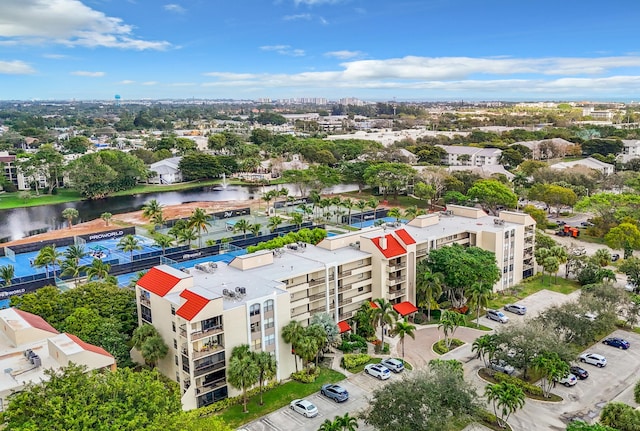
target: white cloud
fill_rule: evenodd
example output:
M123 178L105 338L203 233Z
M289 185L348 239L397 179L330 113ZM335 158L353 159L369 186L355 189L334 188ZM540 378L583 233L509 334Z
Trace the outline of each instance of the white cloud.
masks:
M305 55L305 51L301 49L295 49L288 45L272 45L270 46L261 46L260 49L264 51L268 51L277 52L278 54L297 57Z
M150 49L161 50L169 48L171 44L165 41L147 41L136 38L133 33L133 27L124 23L120 18L110 17L99 11L90 8L78 0L1 0L0 5L0 38L4 38L3 44L7 45L30 44L43 44L54 43L68 46L103 47L142 50Z
M44 54L43 57L49 59L59 60L64 59L69 57L67 55L59 54Z
M135 83L137 81L131 80L124 80L117 82L117 84L124 85L130 85Z
M181 14L186 12L185 8L178 4L167 4L163 6L163 9L167 11Z
M147 86L154 86L160 83L156 81L145 81L147 82L143 82L142 85Z
M35 72L33 68L25 62L17 60L11 61L0 61L0 74L13 74L18 75L31 74Z
M306 20L310 20L312 15L308 14L297 14L295 15L287 15L282 18L285 21Z
M341 50L339 51L334 51L328 52L324 54L326 57L331 57L343 60L364 56L364 53L360 51L355 51Z
M105 76L105 72L98 71L94 72L90 71L75 71L70 73L71 75L87 77L101 77Z

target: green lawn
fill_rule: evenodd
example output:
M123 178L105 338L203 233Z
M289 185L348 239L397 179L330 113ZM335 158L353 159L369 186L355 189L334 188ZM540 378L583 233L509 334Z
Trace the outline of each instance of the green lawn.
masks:
M556 277L554 276L544 275L543 277L539 277L527 282L520 283L513 288L508 290L503 293L498 293L494 298L489 301L489 307L498 309L503 307L504 305L518 301L541 290L548 290L564 294L569 294L581 288L576 281L566 279L561 276Z
M243 413L243 408L242 404L233 406L219 414L226 424L233 428L237 428L243 424L247 423L287 405L294 399L303 398L320 390L321 386L327 383L334 383L343 380L346 376L336 371L325 368L321 368L320 374L314 383L302 383L295 381L290 381L271 390L263 393L264 405L259 406L259 395L250 398L247 405L249 413Z

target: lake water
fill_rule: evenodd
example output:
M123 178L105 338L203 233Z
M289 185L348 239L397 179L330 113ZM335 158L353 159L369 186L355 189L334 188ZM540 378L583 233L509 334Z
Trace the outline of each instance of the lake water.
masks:
M239 186L231 185L224 187L219 186L203 187L180 191L164 192L114 197L91 201L87 200L61 204L4 210L0 210L0 239L6 241L18 239L49 230L62 228L66 226L66 221L61 214L65 208L76 208L79 213L79 219L74 222L90 221L99 218L102 213L107 212L114 214L126 213L139 210L148 202L154 199L164 206L201 201L227 201L260 199L264 192L277 188L287 188L293 195L298 188L291 183L277 186ZM324 191L328 193L339 193L358 190L357 185L346 184L333 187Z

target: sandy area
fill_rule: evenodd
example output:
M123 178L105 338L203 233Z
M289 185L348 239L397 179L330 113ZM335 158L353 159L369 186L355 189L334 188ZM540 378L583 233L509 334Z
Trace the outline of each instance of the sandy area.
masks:
M79 235L87 234L111 230L118 226L141 226L150 223L146 219L142 217L142 211L118 214L114 215L108 226L105 223L102 219L98 219L87 222L74 225L70 228L55 230L9 242L1 244L9 247L15 245ZM249 206L253 210L257 208L259 202L254 200L241 201L193 202L163 207L163 212L165 219L172 219L189 217L195 208L203 208L206 213L212 213L230 209L243 208Z

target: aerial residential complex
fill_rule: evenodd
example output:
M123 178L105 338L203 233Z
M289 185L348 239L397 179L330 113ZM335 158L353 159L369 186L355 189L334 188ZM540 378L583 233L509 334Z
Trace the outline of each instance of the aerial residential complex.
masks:
M273 251L263 251L236 257L228 264L207 262L188 268L175 268L166 264L153 268L138 281L136 288L139 324L153 324L170 347L170 352L158 365L158 369L181 385L183 408L190 409L204 406L235 393L227 384L225 368L233 347L246 343L255 351L272 351L278 362L277 378L287 378L295 369L294 357L281 336L282 328L294 319L306 325L313 314L327 312L332 316L342 332L350 330L349 320L362 304L377 298L386 298L402 316L416 312L416 266L431 250L456 243L467 246L475 246L494 252L503 277L493 287L497 291L511 287L524 278L533 275L535 223L527 214L503 211L498 217L490 217L480 209L451 205L446 211L420 216L406 224L395 223L326 238L317 245L295 244Z

